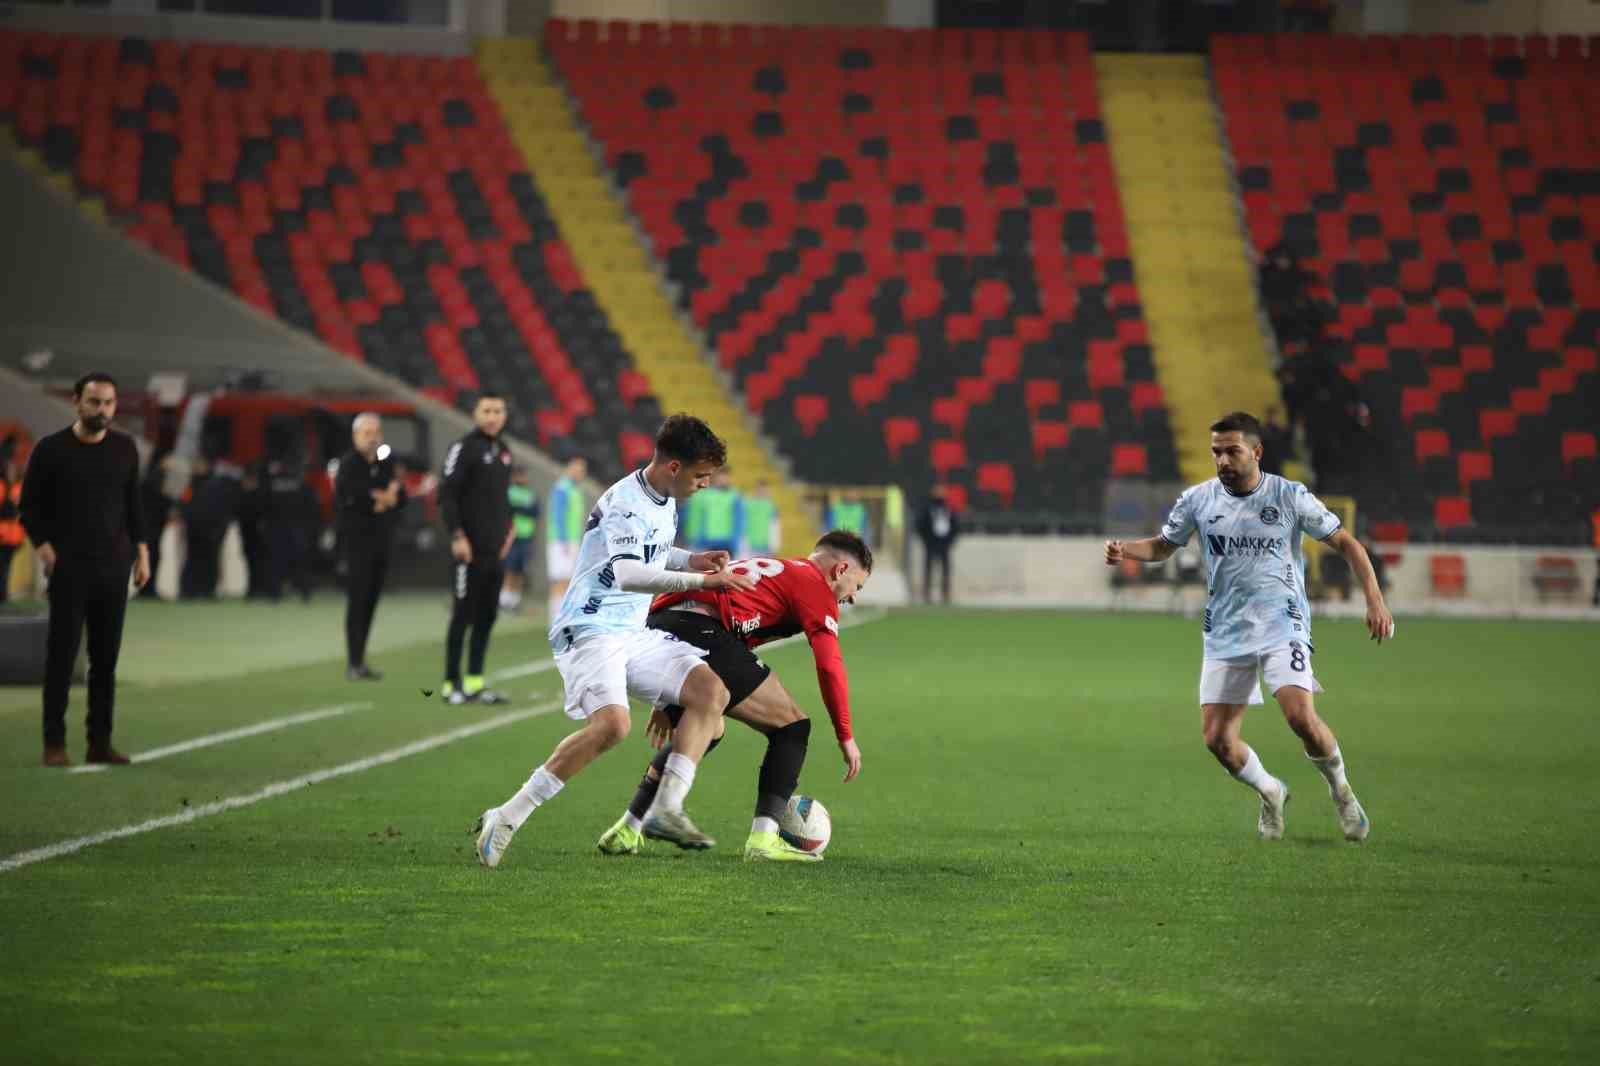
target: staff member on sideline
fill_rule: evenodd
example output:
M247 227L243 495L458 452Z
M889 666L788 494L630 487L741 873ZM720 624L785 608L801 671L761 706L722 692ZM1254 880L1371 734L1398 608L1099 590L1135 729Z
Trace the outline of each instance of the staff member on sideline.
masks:
M446 455L439 493L440 509L451 538L453 607L447 632L443 697L451 706L469 702L504 703L506 698L485 686L483 671L489 636L496 618L505 562L514 535L508 494L512 465L511 451L499 438L506 420L505 399L490 392L479 395L473 413L476 429L453 444ZM462 649L469 626L472 631L466 676L459 669Z
M136 588L150 579L149 555L142 521L138 451L129 436L108 431L117 407L116 384L108 374L90 372L75 383L73 395L78 417L70 427L41 439L34 449L25 476L21 507L23 524L46 571L50 608L43 702L44 766L70 766L65 743L65 719L71 676L83 630L88 631L88 763L121 765L130 761L111 746L116 669L128 596L130 567Z
M357 415L352 424L353 449L341 458L335 482L340 541L347 567L347 603L345 622L348 681L378 681L383 676L365 662L368 636L388 568L396 515L405 502L405 494L387 446L383 442L381 419L371 412Z
M546 532L549 617L554 619L574 573L580 543L584 532L589 510L581 484L587 473L587 462L582 456L573 456L567 460L562 477L556 481L548 498Z
M755 557L776 557L780 551L781 539L781 525L776 505L771 496L767 480L758 480L753 493L742 498L740 513L741 525L738 550L734 554L736 558L745 559Z
M506 560L505 584L500 594L499 604L501 609L515 612L520 607L526 579L526 572L540 513L540 502L530 486L527 470L514 464L511 484L508 495L513 517L513 543Z

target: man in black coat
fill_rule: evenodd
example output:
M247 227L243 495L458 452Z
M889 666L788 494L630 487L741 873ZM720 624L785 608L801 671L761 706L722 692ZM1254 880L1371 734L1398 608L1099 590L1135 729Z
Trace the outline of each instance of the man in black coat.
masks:
M381 420L375 413L358 414L352 425L353 448L340 459L335 482L335 497L340 546L345 558L347 573L347 604L345 624L348 680L381 680L381 674L366 663L366 650L369 633L388 567L396 516L405 503L404 489L389 449L383 442Z
M138 452L131 438L108 430L116 410L116 382L108 375L91 372L73 386L77 417L72 426L43 438L34 449L25 475L21 506L22 522L47 575L50 610L43 702L44 766L70 766L65 743L65 717L72 673L83 631L88 632L88 763L124 764L130 761L111 746L116 669L129 590L130 570L135 587L143 588L151 576L142 511Z

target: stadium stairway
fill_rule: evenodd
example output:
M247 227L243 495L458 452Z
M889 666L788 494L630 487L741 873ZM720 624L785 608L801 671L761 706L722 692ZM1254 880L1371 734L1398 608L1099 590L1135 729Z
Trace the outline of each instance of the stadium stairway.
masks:
M728 443L734 482L745 490L764 480L770 484L782 518L784 551L798 555L808 550L818 531L794 484L782 473L674 312L628 215L590 151L559 84L554 81L533 40L497 39L480 41L476 58L483 78L548 201L553 216L566 237L575 269L586 279L665 411L691 411L708 421ZM648 459L650 438L635 434L633 460Z
M1167 401L1181 473L1189 483L1207 479L1214 472L1207 446L1209 424L1225 411L1243 409L1259 413L1276 401L1277 389L1257 313L1256 295L1230 175L1217 125L1203 57L1098 55L1096 63L1105 119L1124 209L1135 274L1149 324L1155 362Z

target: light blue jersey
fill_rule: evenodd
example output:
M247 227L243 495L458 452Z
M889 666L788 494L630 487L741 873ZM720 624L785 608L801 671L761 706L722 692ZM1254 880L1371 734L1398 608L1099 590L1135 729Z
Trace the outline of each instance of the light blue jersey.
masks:
M619 559L639 560L652 569L665 569L677 529L676 502L659 494L646 481L640 470L611 485L590 512L579 547L575 573L551 625L548 638L557 653L595 632L635 632L644 628L653 594L625 592L616 587L613 565Z
M1253 654L1294 641L1312 642L1309 606L1305 591L1302 533L1322 541L1337 532L1341 522L1303 484L1265 473L1254 491L1243 495L1231 493L1218 478L1193 486L1180 495L1160 533L1162 538L1178 546L1185 545L1196 530L1202 534L1202 553L1207 571L1208 602L1203 621L1205 659L1219 659Z

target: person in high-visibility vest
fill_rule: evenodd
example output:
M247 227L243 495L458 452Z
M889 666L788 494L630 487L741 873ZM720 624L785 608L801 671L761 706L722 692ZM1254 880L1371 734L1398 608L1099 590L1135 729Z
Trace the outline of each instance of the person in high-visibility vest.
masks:
M776 505L770 495L768 483L764 480L757 482L754 493L743 498L740 509L741 522L739 538L740 550L732 554L739 558L774 556L779 552L781 544L781 526Z
M513 541L506 560L506 572L499 600L502 610L515 611L520 607L529 559L540 513L540 503L529 483L526 469L514 466L508 497L512 509Z
M20 515L22 488L22 475L14 459L19 441L13 433L0 442L0 603L5 603L9 597L10 572L13 556L23 541L25 534Z
M563 475L553 486L545 508L548 592L550 616L554 617L571 581L588 514L588 505L581 484L588 472L585 458L575 456L568 460Z
M696 551L726 551L731 555L737 555L742 523L742 498L725 472L719 472L714 479L712 485L691 498L694 504L689 527L684 534L686 540Z
M868 513L866 504L855 496L836 496L828 511L826 526L831 529L843 529L856 534L870 543L871 539L868 528Z

